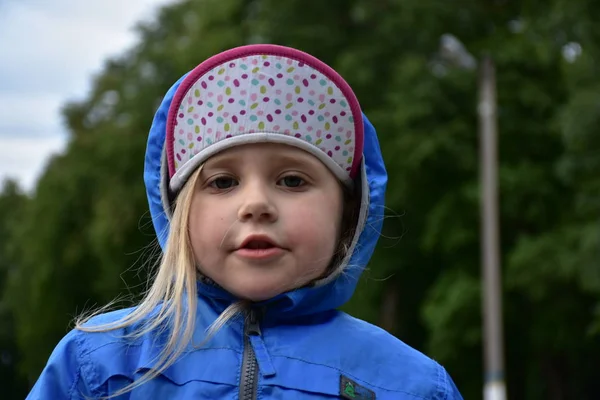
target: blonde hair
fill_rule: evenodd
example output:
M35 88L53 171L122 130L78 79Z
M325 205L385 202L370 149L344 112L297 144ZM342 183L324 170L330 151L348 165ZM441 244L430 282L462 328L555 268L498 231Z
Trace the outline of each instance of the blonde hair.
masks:
M86 332L108 332L137 325L125 338L135 340L151 332L162 333L168 331L168 340L157 357L155 365L140 378L105 399L116 397L131 391L158 376L174 363L192 341L195 328L198 270L194 257L188 229L190 210L195 188L203 166L200 166L187 181L178 195L170 223L170 231L162 258L152 283L139 305L130 313L115 321L94 325L92 318L112 308L114 301L90 315L81 317L76 322L76 329ZM356 222L356 193L344 190L344 215L339 246L325 275L329 274L343 259L349 248ZM197 347L201 347L207 342L226 324L250 306L248 301L240 301L230 305L207 330L205 338Z
M108 332L140 324L134 331L124 337L130 339L138 339L150 332L169 332L168 340L162 350L155 365L139 379L107 398L115 397L130 391L154 378L175 362L191 341L194 332L197 301L196 284L197 278L196 265L192 251L188 230L188 219L196 181L201 170L199 167L182 189L177 199L170 226L170 230L164 252L152 284L140 303L132 312L115 321L96 325L89 319L109 309L113 304L107 305L91 315L77 320L76 329L86 332Z

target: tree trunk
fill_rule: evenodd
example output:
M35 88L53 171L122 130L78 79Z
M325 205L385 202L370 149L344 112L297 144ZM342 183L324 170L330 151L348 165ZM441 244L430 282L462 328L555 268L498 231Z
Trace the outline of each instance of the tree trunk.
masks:
M379 322L379 326L394 335L396 324L399 296L398 291L398 287L395 281L389 280L385 286L381 306Z

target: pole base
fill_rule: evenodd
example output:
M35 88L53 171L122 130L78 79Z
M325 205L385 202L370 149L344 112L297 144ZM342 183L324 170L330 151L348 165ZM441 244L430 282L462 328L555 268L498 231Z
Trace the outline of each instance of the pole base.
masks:
M484 392L484 400L506 400L506 387L504 381L497 381L493 382L485 383Z

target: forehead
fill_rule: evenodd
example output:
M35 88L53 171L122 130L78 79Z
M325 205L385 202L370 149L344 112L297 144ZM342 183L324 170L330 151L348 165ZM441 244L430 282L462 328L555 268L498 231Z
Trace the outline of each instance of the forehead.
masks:
M327 167L317 158L311 154L303 150L293 146L275 143L257 143L255 144L246 144L233 147L218 153L208 159L205 163L205 168L222 165L227 163L254 162L258 161L262 164L291 164L306 165L307 167L320 168L329 171Z

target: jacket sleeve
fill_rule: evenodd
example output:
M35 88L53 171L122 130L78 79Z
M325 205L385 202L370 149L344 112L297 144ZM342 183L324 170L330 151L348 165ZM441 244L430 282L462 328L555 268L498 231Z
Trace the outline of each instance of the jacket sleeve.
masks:
M64 337L58 344L53 351L46 365L26 400L67 400L82 399L86 396L90 396L82 377L81 353L79 343L81 339L81 332L73 330Z

